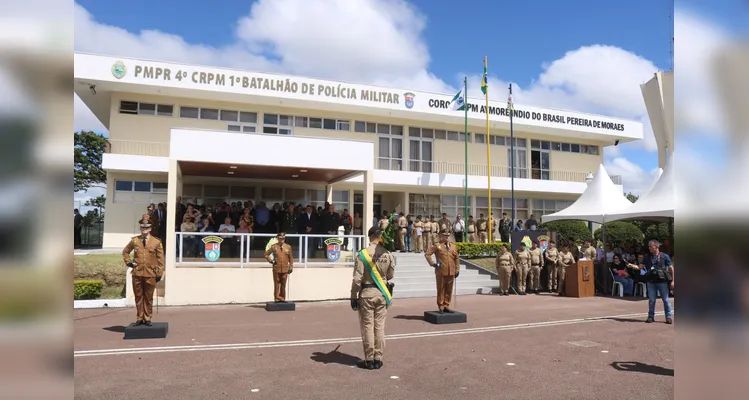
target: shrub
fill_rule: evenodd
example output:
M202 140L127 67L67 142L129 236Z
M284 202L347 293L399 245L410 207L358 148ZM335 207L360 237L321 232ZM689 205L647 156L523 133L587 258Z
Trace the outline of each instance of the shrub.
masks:
M460 255L462 257L470 259L484 257L496 257L500 251L500 247L505 244L510 244L502 242L488 243L473 243L457 242L455 244Z
M541 224L539 228L540 230L557 232L559 242L568 241L573 241L576 243L583 243L585 240L593 238L586 222L578 220L560 220Z
M100 297L104 286L104 282L100 280L75 280L74 283L74 300L80 300L95 299Z
M644 238L644 234L639 230L635 224L629 222L617 221L604 224L606 227L606 236L605 241L614 245L629 245L634 246L643 242ZM601 240L602 230L600 228L596 230L594 235L597 240Z

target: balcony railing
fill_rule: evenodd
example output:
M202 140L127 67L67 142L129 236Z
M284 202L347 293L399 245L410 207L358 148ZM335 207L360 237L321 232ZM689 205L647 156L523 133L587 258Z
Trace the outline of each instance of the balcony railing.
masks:
M515 177L523 179L550 180L554 181L577 182L585 182L588 172L579 172L555 170L543 170L527 168L515 168ZM465 175L465 163L454 162L432 161L410 161L407 163L403 163L410 167L410 171L419 172L431 172L445 174ZM376 169L395 170L400 170L401 160L375 159ZM468 163L468 175L475 176L487 176L487 165ZM509 178L511 175L510 166L503 166L491 165L491 177L504 177ZM612 181L619 186L623 183L620 175L611 175Z
M169 143L165 142L130 141L120 140L107 140L106 153L151 156L158 156L165 157L169 156Z

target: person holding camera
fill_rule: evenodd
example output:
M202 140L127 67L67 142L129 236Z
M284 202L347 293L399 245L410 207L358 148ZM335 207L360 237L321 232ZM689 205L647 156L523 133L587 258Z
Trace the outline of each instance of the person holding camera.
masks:
M674 288L674 269L672 261L668 255L659 251L660 243L656 240L651 240L648 244L650 254L645 255L641 264L627 264L633 269L646 271L644 277L646 282L649 299L649 306L647 323L654 323L655 311L655 305L659 294L662 299L666 316L666 324L673 324L673 314L668 291Z
M152 226L149 215L145 214L139 222L141 234L132 238L122 251L123 262L132 269L132 281L137 313L137 320L135 325L151 325L153 297L157 282L161 281L164 271L164 252L162 242L150 234ZM130 252L134 252L134 256L131 260Z
M395 257L379 242L383 232L374 226L368 230L369 243L367 247L358 252L354 262L354 268L351 289L351 308L359 313L360 324L365 360L360 360L357 364L359 368L368 369L381 369L385 342L385 322L388 308L391 303L394 284L386 282L394 278Z

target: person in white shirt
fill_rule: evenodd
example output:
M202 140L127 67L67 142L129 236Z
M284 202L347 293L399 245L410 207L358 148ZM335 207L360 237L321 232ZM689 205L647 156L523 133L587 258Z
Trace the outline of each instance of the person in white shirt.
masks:
M234 257L235 249L237 248L238 240L238 236L220 235L224 240L221 244L221 251L222 255L225 254L229 257ZM235 233L236 230L234 225L231 222L232 218L228 215L225 219L224 223L219 226L218 232L225 233Z
M463 242L463 239L465 231L465 221L461 219L461 215L458 215L453 226L453 231L455 239L455 242Z

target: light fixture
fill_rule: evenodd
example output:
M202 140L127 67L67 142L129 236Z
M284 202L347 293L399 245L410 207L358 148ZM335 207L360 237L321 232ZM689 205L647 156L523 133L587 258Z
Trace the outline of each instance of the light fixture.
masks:
M298 175L294 174L296 175L292 175L292 178L297 178L300 176Z
M230 166L230 169L237 169L237 166Z
M227 173L231 175L235 174L234 173L233 171L228 171Z
M589 172L585 179L586 185L589 185L592 181L594 178L593 174Z
M300 172L305 173L307 172L307 169L301 169Z

